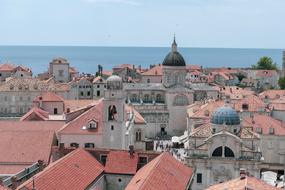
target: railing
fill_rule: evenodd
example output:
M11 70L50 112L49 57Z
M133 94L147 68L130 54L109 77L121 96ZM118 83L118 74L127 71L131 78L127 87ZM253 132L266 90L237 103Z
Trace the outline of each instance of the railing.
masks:
M21 181L24 178L31 175L32 174L38 171L39 170L39 166L38 163L39 162L35 163L29 167L24 169L13 176L9 177L4 180L3 181L3 185L7 187L11 186L12 184L12 178L15 177L16 177L17 181Z

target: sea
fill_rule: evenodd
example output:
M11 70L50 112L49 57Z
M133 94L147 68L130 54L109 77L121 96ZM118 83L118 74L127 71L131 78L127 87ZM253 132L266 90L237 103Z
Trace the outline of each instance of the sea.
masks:
M104 70L111 70L113 66L123 64L133 64L147 69L151 64L157 64L162 63L164 58L171 49L168 47L96 47L90 46L86 47L82 46L0 46L0 63L13 63L13 64L26 66L31 68L34 75L46 71L51 60L57 57L64 57L69 61L71 66L76 68L81 73L95 73L98 69L98 65L102 65ZM271 57L276 64L280 67L282 64L282 49L254 49L232 48L193 48L178 48L178 50L183 56L187 64L202 65L204 68L209 67L229 67L233 68L238 67L249 67L257 62L260 57L265 56Z

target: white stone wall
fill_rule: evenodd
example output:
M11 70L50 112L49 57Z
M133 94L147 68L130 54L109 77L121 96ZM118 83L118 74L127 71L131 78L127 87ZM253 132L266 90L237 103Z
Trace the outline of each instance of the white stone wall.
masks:
M133 176L131 175L127 175L111 174L105 174L106 178L106 186L108 190L124 190L130 181Z
M55 63L51 64L52 68L52 75L56 81L63 82L68 82L70 81L69 64L53 64Z
M140 82L143 83L162 83L162 77L161 75L157 75L149 76L142 75L141 80Z
M70 144L73 143L78 143L79 145L79 147L84 148L86 142L87 143L94 143L95 147L102 148L103 148L103 143L102 134L87 135L83 135L77 134L79 135L65 134L60 134L59 132L59 143L64 143L65 147L70 147Z

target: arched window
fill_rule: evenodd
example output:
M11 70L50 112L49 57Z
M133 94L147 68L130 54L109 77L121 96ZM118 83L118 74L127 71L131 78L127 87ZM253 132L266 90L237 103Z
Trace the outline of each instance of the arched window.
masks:
M212 154L212 157L222 157L222 146L221 146L217 148L216 148Z
M226 147L225 148L225 152L224 150L225 154L225 157L234 157L234 153L230 148Z
M151 98L149 94L145 94L144 96L144 100L142 100L146 103L152 103Z
M182 94L183 95L177 95L175 96L173 105L176 106L184 106L189 104L188 101L188 100L187 96Z
M136 94L132 94L131 97L131 102L139 102L138 96Z
M137 130L139 131L136 131L136 141L141 141L141 130Z
M110 105L112 106L109 106L108 111L108 120L114 120L115 118L116 113L117 115L116 107L114 105Z
M162 95L161 94L157 94L156 97L156 102L158 103L162 103L163 101Z

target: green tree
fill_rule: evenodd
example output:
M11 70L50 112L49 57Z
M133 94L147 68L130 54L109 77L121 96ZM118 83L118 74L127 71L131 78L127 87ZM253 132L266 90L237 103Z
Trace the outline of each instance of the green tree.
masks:
M269 57L263 56L265 57L261 57L258 62L254 65L252 65L253 70L254 69L263 70L278 70L276 63L273 63L273 61L271 57Z
M280 77L278 81L278 82L280 89L285 89L285 77Z

